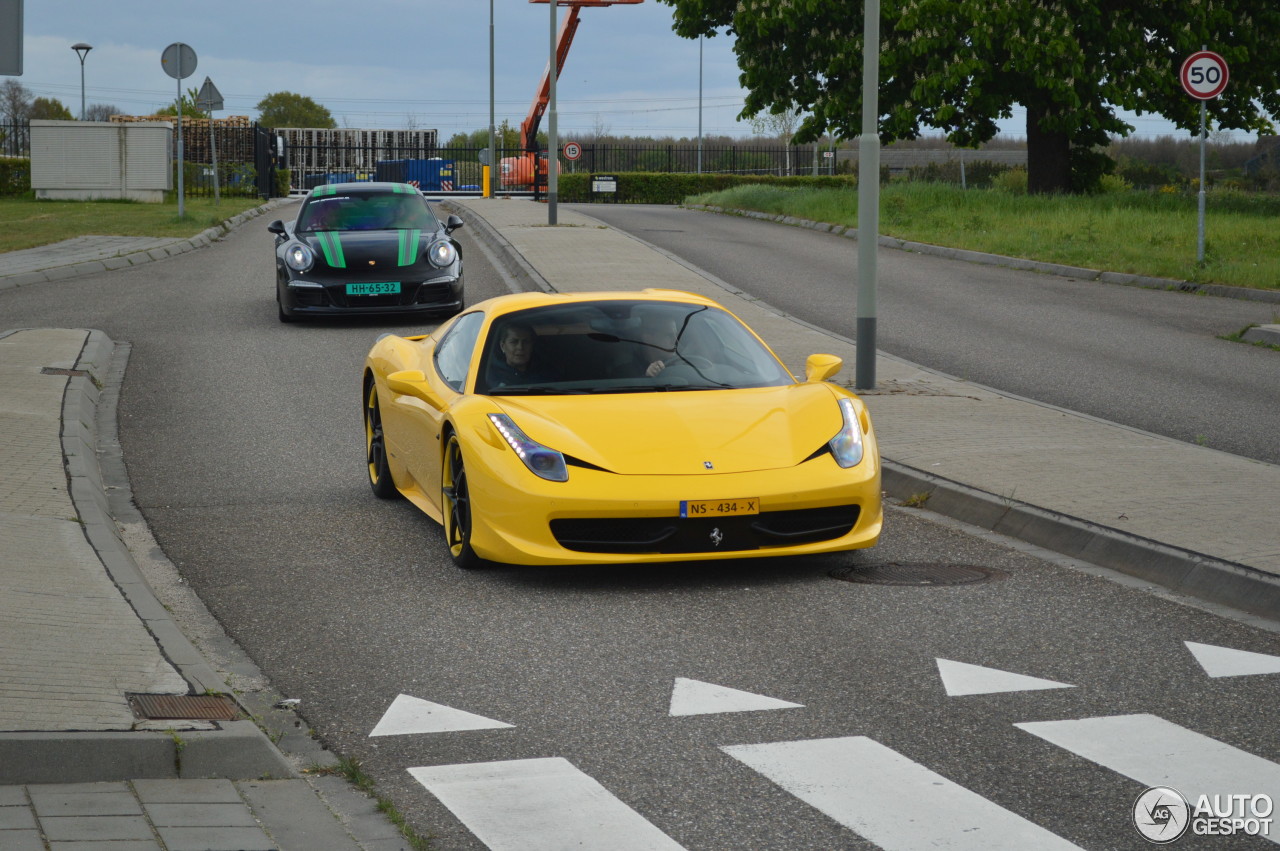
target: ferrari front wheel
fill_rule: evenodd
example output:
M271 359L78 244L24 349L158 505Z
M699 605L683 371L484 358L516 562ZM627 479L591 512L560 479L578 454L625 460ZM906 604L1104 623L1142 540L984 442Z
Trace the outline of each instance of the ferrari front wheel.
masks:
M459 440L456 434L451 434L446 445L441 482L443 526L445 539L455 565L464 569L473 569L481 566L483 562L471 547L472 519L472 508L466 470Z
M368 380L365 396L364 415L367 468L371 488L376 497L386 499L395 498L399 495L389 470L384 432L378 399L376 383L372 380Z

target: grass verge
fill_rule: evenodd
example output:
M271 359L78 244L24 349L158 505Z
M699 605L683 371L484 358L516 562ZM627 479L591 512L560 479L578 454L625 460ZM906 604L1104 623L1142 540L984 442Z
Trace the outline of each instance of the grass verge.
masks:
M404 817L390 801L377 793L375 783L363 770L358 760L346 757L340 757L336 766L314 766L306 770L310 773L339 776L344 778L358 789L375 800L378 811L384 814L395 825L410 847L416 851L430 851L430 842L415 832Z
M1280 290L1280 197L1228 191L1207 194L1205 264L1197 264L1197 200L1196 195L1133 190L1088 196L1031 196L998 189L964 189L950 184L914 182L884 185L880 197L880 232L900 239L1105 271L1270 290ZM752 185L688 198L685 202L776 214L851 227L857 227L857 189L799 189Z
M176 200L155 204L118 200L82 201L51 201L16 198L0 198L0 253L37 247L84 235L190 238L235 216L263 204L259 198L225 197L216 206L212 198L189 198L184 201L184 218L178 219Z

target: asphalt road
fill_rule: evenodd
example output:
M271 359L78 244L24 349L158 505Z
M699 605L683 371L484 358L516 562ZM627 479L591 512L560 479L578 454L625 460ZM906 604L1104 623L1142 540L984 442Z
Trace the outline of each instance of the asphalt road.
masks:
M1102 284L955 261L883 248L878 253L877 348L966 380L1156 433L1273 463L1280 463L1280 360L1273 350L1218 339L1253 324L1276 323L1280 305ZM624 205L575 205L577 209L673 253L729 283L805 321L855 337L858 243L848 238L746 218L656 206Z
M129 270L0 292L4 327L92 327L132 347L120 408L120 437L136 500L163 550L224 626L330 746L355 759L435 850L486 847L409 769L533 759L562 761L603 786L605 810L628 808L641 822L618 832L618 849L653 826L684 849L842 849L919 846L936 830L960 847L1048 847L1044 830L1085 848L1146 848L1131 822L1134 800L1152 782L1125 776L1014 724L1129 716L1157 739L1208 737L1277 771L1280 735L1273 721L1277 676L1209 677L1183 642L1280 655L1278 636L1093 576L915 511L891 507L881 547L828 558L639 568L455 570L436 527L407 504L376 501L364 480L359 381L363 355L378 333L423 330L397 321L280 325L272 301L271 238L257 220L210 248ZM868 747L896 752L905 771L849 776L850 789L885 791L885 802L824 816L799 798L825 768L863 764L831 754ZM883 563L972 565L1004 571L1003 579L963 586L924 588L850 583L833 577L851 566ZM475 714L511 727L371 737L400 694ZM672 714L677 680L725 687L801 706L757 711ZM962 696L940 674L951 661L1039 678L1064 687ZM497 791L477 807L500 820L535 798L552 831L573 820L538 797L563 787L549 781ZM472 300L506 291L500 279L467 243L467 288ZM731 747L829 739L817 761L782 760L783 751ZM840 823L884 817L875 843ZM762 755L784 764L792 780L775 784L763 774ZM1241 787L1208 791L1251 794L1262 781L1227 766ZM1270 847L1263 840L1215 839L1207 848ZM1008 815L1026 834L1007 838ZM1187 757L1180 770L1213 761ZM978 817L981 828L951 821Z

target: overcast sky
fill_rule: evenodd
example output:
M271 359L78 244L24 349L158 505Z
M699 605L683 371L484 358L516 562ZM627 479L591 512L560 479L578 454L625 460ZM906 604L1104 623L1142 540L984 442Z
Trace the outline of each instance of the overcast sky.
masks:
M288 91L306 95L329 109L340 126L395 129L409 127L439 130L443 142L455 133L487 128L489 121L489 3L484 0L310 0L282 4L265 0L112 0L24 0L24 74L17 79L36 95L55 98L79 114L81 65L71 45L81 41L93 45L84 65L87 103L111 104L130 114L148 114L176 99L178 83L160 65L167 45L183 41L197 52L198 66L182 87L198 88L208 76L224 96L225 110L216 114L258 116L254 105L271 92ZM563 140L601 130L610 134L697 137L699 118L699 44L674 35L671 8L652 0L640 4L582 9L581 23L558 84L558 130ZM549 55L550 6L519 0L495 0L495 120L518 126L527 112ZM750 125L736 120L744 102L731 41L723 35L703 43L701 127L706 135L750 136ZM1159 118L1129 116L1139 136L1184 135ZM1018 108L1002 132L1013 137L1025 136L1025 114Z

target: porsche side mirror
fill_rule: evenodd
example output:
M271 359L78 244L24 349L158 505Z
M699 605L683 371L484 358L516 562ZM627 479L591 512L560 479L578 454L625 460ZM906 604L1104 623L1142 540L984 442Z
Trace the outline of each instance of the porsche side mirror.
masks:
M840 357L828 354L812 354L807 358L805 368L806 381L811 382L825 381L834 375L841 369L843 362Z
M269 232L278 236L284 236L286 232L285 226L282 220L275 220L266 227Z
M386 378L387 386L393 393L410 396L420 399L437 410L442 409L442 404L430 387L423 372L419 370L402 370L388 374Z
M462 219L456 215L451 215L446 219L445 229L446 233L450 233L462 227L464 223Z

